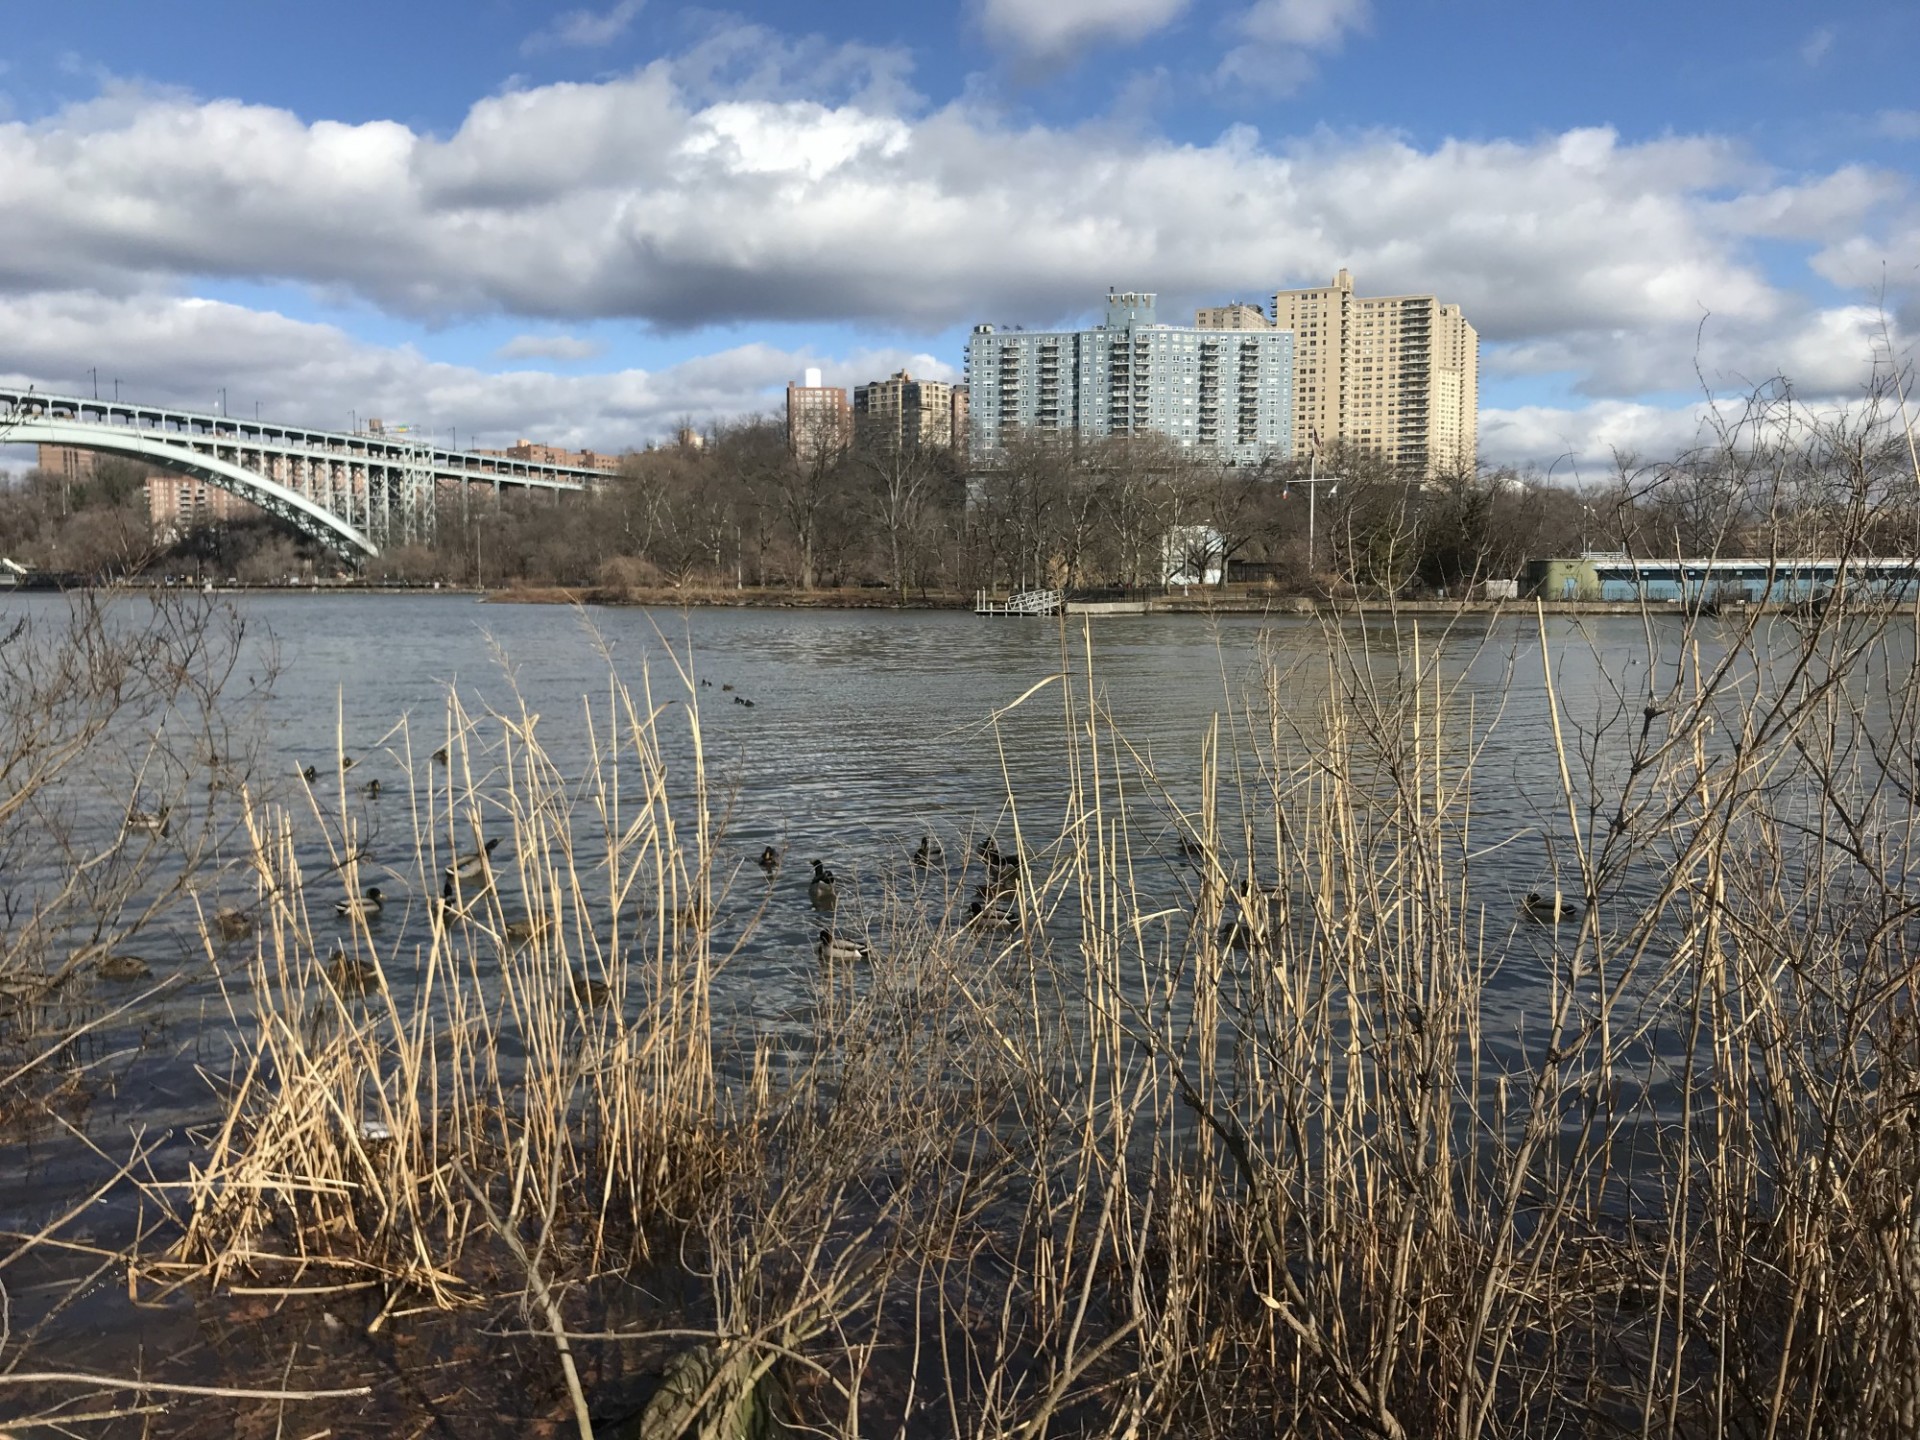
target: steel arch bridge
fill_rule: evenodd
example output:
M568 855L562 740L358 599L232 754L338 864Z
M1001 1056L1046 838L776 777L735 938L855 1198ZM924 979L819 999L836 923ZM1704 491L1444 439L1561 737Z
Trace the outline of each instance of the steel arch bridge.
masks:
M577 491L606 476L601 471L435 448L395 434L324 431L214 414L0 388L0 444L54 444L117 456L204 481L242 497L356 565L390 545L432 540L439 500L476 484L554 492Z

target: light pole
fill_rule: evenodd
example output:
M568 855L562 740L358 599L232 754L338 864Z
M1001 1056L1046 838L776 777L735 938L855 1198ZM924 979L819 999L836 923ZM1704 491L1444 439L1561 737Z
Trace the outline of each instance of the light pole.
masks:
M1334 493L1337 493L1337 485L1342 477L1336 475L1317 477L1317 449L1310 453L1310 473L1306 480L1292 482L1305 485L1308 489L1308 509L1307 562L1309 577L1313 574L1315 552L1317 487L1322 484L1328 484L1334 487Z
M227 387L222 386L219 391L222 417L226 417L228 412Z

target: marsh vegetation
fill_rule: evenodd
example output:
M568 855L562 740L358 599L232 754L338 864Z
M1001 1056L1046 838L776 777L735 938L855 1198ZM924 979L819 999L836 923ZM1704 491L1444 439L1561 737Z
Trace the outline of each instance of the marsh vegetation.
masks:
M832 906L788 959L794 1002L746 1024L732 988L771 908L806 890L809 854L763 866L704 738L724 700L682 650L585 696L588 747L564 764L545 743L536 696L478 704L453 687L438 714L397 720L376 863L345 744L297 788L240 772L208 802L185 745L136 793L174 827L114 853L171 858L58 912L15 886L0 1101L32 1145L98 1146L100 1177L0 1248L0 1414L78 1433L419 1433L1374 1436L1915 1434L1920 1424L1920 1040L1915 1014L1916 611L1643 618L1637 655L1610 650L1577 700L1561 684L1579 642L1528 615L1496 628L1395 618L1277 630L1223 690L1197 765L1177 773L1130 736L1102 679L1103 630L1058 630L1058 665L979 721L988 736L1045 715L1056 782L1037 795L1016 782L943 834L941 858L839 867ZM99 942L126 950L142 926L143 906L191 904L223 1000L196 1042L211 1108L183 1134L104 1141L63 1111L55 1076L96 1084L71 1037L115 995L77 990L66 937L90 912L124 917ZM68 1309L133 1308L177 1340L80 1373L46 1349ZM1485 820L1510 772L1489 761L1523 720L1539 751L1532 826ZM218 714L218 685L82 687L98 700ZM1498 904L1479 877L1516 846L1536 852L1537 884ZM14 765L8 794L38 794L0 817L54 805L64 771ZM1490 649L1511 678L1494 705L1461 678ZM133 1197L131 1233L99 1234L89 1201ZM1890 501L1861 481L1853 534L1891 523ZM30 875L104 874L83 847ZM378 913L334 911L371 886L386 896ZM205 644L186 676L224 674Z

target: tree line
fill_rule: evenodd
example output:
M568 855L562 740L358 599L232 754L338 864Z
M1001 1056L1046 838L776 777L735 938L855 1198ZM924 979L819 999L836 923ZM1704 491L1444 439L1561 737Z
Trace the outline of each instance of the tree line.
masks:
M877 589L904 603L1044 586L1084 592L1161 590L1179 570L1309 594L1454 595L1482 580L1520 578L1529 559L1602 550L1662 559L1717 555L1912 554L1919 550L1914 472L1897 415L1874 403L1811 421L1777 388L1757 396L1706 445L1665 461L1618 454L1605 476L1589 478L1507 467L1412 477L1366 451L1332 446L1311 464L1284 458L1237 468L1154 436L1087 441L1036 433L1010 439L1001 465L971 473L948 450L879 443L789 446L785 425L767 416L712 427L699 442L634 452L593 492L564 496L474 488L442 496L433 542L391 548L366 564L366 579L496 587L510 583L625 591ZM333 571L338 563L271 522L199 525L158 544L149 530L138 466L104 459L83 482L37 471L0 492L0 553L39 567L95 575L183 575L264 583Z

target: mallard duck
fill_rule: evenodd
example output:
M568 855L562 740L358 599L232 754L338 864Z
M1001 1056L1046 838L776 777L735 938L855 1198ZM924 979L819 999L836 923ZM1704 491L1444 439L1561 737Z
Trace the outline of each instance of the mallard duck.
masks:
M432 752L431 758L434 763L444 767L449 764L449 755L447 746L442 746Z
M443 896L452 894L457 883L463 888L487 877L489 858L499 843L499 836L490 838L478 849L457 856L446 868L444 874Z
M1003 852L993 838L989 837L978 845L976 849L991 875L1017 875L1022 867L1019 855Z
M369 798L377 799L382 791L382 785L380 779L374 778L362 787L364 794Z
M611 988L606 982L575 973L572 977L572 987L576 999L581 1005L591 1008L602 1008L610 1003L612 996Z
M336 992L343 995L362 995L382 990L383 984L379 968L373 961L350 956L337 949L330 957L324 970L325 979Z
M815 948L816 957L823 966L863 962L871 959L871 952L867 947L851 940L835 937L831 930L822 929L819 933Z
M316 766L312 764L306 764L299 772L304 782L311 786L317 781L319 772Z
M739 695L735 695L734 702L737 705L749 708L753 708L756 703L751 700Z
M675 922L684 929L695 930L703 930L707 928L712 918L711 907L706 901L697 899L677 909L674 913Z
M340 761L340 767L343 771L352 769L356 763L354 757L343 757Z
M780 851L772 845L767 845L763 849L758 859L758 864L763 871L770 875L778 870L781 858Z
M342 918L374 918L382 912L384 902L383 891L377 886L367 888L362 896L344 898L336 903L336 914Z
M1269 935L1264 925L1256 925L1249 916L1242 914L1223 921L1218 929L1218 941L1224 946L1235 949L1246 949L1257 943L1264 944Z
M721 688L724 693L733 691L735 687L732 683L724 683Z
M99 959L95 964L96 972L104 979L122 982L130 982L151 978L151 968L143 959L130 954L109 954Z
M215 912L213 922L216 933L224 940L231 942L246 938L253 933L255 923L253 915L233 907L223 907Z
M1557 894L1547 895L1537 891L1529 891L1521 903L1521 909L1528 919L1540 924L1549 925L1579 918L1583 909L1578 902Z
M984 900L976 899L970 905L965 924L976 929L999 931L1011 930L1017 924L1015 914L1002 905L989 906Z
M1177 837L1177 847L1181 856L1188 861L1203 861L1207 855L1207 846L1197 837L1182 830Z
M504 929L504 937L512 945L516 947L527 944L547 930L547 921L543 918L539 919L528 917L508 922Z
M833 910L837 902L834 874L825 868L821 860L816 859L811 862L813 867L813 875L808 886L808 898L816 910Z
M910 857L913 864L922 868L939 863L943 858L942 846L929 835L923 835L918 848Z
M154 811L145 811L129 808L124 825L126 832L164 837L170 834L170 811L167 806Z

